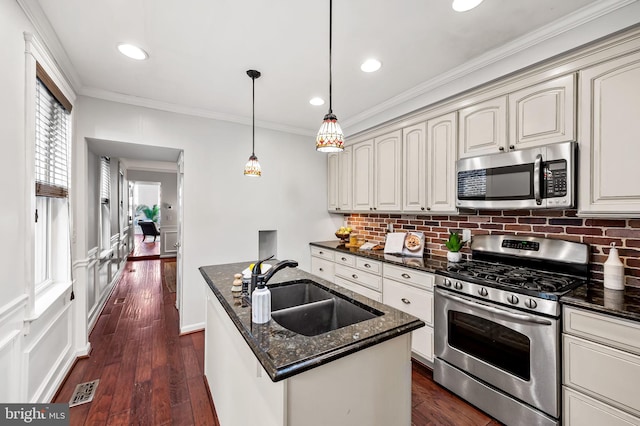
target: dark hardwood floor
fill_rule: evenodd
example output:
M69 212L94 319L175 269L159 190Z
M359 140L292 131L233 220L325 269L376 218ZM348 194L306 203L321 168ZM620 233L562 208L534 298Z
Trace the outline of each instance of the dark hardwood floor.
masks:
M111 295L90 336L92 350L90 356L77 361L53 401L65 403L69 401L76 384L100 379L93 402L70 408L70 425L219 425L214 408L211 404L203 377L204 355L204 332L198 332L179 336L178 313L175 307L175 293L169 292L162 282L162 259L128 262L119 282ZM431 370L414 362L412 370L412 425L495 426L500 424L433 382Z
M160 236L157 237L155 242L151 236L145 238L143 234L136 234L134 237L134 247L132 253L130 253L130 260L141 259L148 259L159 258L160 254Z

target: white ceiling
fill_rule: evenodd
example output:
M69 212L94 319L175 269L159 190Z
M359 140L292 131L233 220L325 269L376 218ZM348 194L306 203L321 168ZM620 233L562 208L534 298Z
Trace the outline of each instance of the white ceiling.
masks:
M256 120L258 124L305 134L314 134L329 106L311 106L308 102L311 97L320 96L328 100L328 0L286 0L264 1L212 0L120 0L98 1L74 0L21 0L32 9L40 8L46 18L39 25L52 29L71 69L65 70L79 94L144 104L234 121L251 122L251 80L244 71L253 68L262 72L262 77L256 80ZM577 0L486 0L477 8L465 13L453 12L450 0L335 0L333 7L333 109L343 126L352 124L378 106L484 54L552 23L557 26L560 20L577 11L582 13L607 1ZM119 54L115 44L125 41L138 44L150 54L148 61L134 61ZM376 73L366 74L359 70L360 62L372 56L382 61L384 67Z

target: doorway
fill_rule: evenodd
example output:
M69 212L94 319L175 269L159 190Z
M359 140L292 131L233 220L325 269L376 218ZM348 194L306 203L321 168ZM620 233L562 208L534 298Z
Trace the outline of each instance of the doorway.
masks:
M131 206L132 212L134 232L134 244L131 252L130 257L134 258L147 257L159 257L161 253L161 245L160 230L162 226L161 208L162 198L162 186L161 182L155 182L133 181L132 188L133 192L132 196L133 202Z

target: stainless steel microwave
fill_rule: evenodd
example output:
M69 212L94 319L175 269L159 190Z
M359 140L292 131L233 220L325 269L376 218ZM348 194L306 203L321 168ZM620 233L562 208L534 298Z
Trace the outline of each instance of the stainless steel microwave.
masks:
M576 164L578 146L576 142L566 142L510 152L462 159L457 161L457 187L456 206L461 208L482 209L516 209L575 208L576 182L577 175Z

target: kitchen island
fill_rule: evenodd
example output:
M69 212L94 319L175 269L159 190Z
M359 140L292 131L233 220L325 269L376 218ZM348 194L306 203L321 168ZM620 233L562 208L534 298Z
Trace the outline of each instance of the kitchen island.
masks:
M411 331L424 326L423 322L412 316L355 293L296 268L280 270L269 282L270 288L294 281L312 280L331 293L376 313L376 317L314 336L301 335L285 328L273 320L261 325L251 323L251 307L231 292L233 275L245 269L251 261L232 264L206 266L199 268L208 286L205 337L205 374L221 425L259 424L264 425L409 425L411 420Z

